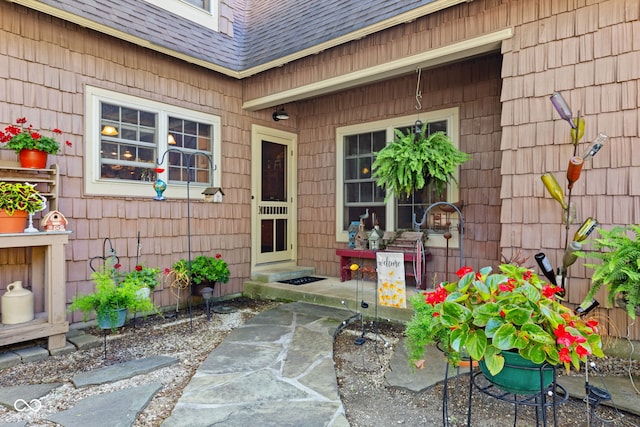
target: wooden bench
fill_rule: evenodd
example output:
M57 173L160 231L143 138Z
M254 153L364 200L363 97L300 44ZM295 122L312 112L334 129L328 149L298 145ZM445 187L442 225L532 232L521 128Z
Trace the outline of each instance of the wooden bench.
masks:
M340 282L351 280L352 274L350 267L354 259L376 259L377 250L368 250L346 248L346 249L336 249L336 255L340 257ZM411 263L411 266L405 266L405 276L415 276L413 266L416 259L416 251L409 252L403 252L405 263ZM423 264L422 273L422 280L423 286L426 282L426 269ZM431 253L425 250L425 263L431 260ZM384 250L381 252L402 252L395 250Z

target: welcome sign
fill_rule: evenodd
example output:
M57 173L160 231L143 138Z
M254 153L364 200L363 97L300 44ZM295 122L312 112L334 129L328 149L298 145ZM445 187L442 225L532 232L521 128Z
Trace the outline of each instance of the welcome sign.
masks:
M404 263L404 253L382 252L376 252L377 272L378 302L380 305L399 308L406 308L406 287Z

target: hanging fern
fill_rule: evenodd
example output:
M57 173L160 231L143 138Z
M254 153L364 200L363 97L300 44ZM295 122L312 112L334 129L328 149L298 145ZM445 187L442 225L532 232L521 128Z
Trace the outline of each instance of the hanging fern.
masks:
M441 195L450 181L456 182L454 175L458 166L470 159L469 155L457 149L444 132L436 132L425 137L426 125L423 125L419 134L414 134L410 128L406 134L395 128L395 139L376 154L376 159L372 165L372 177L376 179L376 184L387 191L386 202L391 195L408 197L416 190L420 190L430 182L434 184L436 191Z
M634 320L636 307L640 305L640 225L635 224L624 227L615 227L609 231L602 229L597 230L601 237L594 239L594 248L600 252L591 252L587 256L601 260L600 264L585 264L585 266L595 269L592 279L592 285L584 301L590 301L604 284L608 290L607 301L613 305L617 297L622 297L626 305L626 310L629 316Z

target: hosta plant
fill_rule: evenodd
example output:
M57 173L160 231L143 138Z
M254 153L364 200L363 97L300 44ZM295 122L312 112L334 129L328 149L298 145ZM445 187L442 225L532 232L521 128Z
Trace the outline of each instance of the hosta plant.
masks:
M450 361L455 364L460 360L462 354L478 361L483 359L489 371L494 375L503 369L505 361L502 352L509 351L517 352L524 358L538 364L563 365L568 371L572 365L578 370L581 363L590 355L602 357L601 339L597 332L597 322L593 320L583 320L558 300L558 294L562 289L545 282L533 270L510 264L502 264L499 273L492 273L492 267L485 267L476 272L469 267L463 267L456 273L460 278L459 282L442 283L433 291L412 297L415 313L407 328L408 343L412 358L416 360L424 355L424 346L437 342Z

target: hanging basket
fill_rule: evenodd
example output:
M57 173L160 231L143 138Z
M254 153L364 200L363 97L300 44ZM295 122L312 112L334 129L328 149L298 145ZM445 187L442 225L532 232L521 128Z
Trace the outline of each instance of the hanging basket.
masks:
M22 149L19 154L19 160L22 168L44 169L46 166L48 157L48 153L40 150L28 149Z
M504 368L497 375L491 375L483 359L479 361L480 368L487 380L499 388L509 393L518 394L536 394L551 385L554 379L554 367L547 364L536 364L524 358L518 353L506 351L502 351L505 361Z
M0 209L0 234L17 233L23 233L27 225L28 213L25 211L14 211L13 215L8 215L4 209Z

